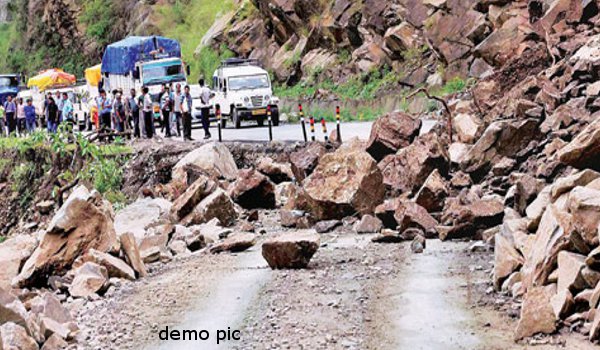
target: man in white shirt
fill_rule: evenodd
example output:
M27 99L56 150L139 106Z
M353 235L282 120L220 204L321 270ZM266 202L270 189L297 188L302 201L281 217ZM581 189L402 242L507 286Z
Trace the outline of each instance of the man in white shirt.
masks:
M201 110L202 125L205 133L204 139L210 139L211 135L209 130L210 122L209 117L211 104L210 106L211 93L210 89L205 85L204 79L200 78L199 81L200 90Z
M142 95L142 109L144 117L144 122L146 130L146 135L149 139L153 137L153 130L154 132L153 123L153 102L150 96L148 87L144 86L142 89L143 94Z

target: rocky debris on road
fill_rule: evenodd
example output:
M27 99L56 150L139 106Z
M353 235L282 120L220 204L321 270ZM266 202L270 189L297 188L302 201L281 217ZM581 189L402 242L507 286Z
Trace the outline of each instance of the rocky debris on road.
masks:
M172 208L172 203L166 199L160 198L140 198L123 209L118 212L115 216L114 225L116 233L119 236L125 233L132 233L138 239L143 238L147 230L151 227L159 225L168 222L165 216Z
M292 171L291 165L285 163L275 162L272 158L268 157L261 157L257 162L256 169L261 173L267 176L273 183L278 184L291 181L294 177L294 173Z
M355 224L354 229L357 233L361 234L370 233L378 233L383 229L383 224L381 220L374 216L369 214L366 214Z
M306 268L314 254L316 253L320 245L320 238L315 232L305 231L279 235L279 236L269 239L262 244L262 255L272 269L293 269Z
M0 266L3 266L0 270L0 289L8 289L11 287L12 281L19 273L20 269L33 252L38 244L37 240L34 236L24 235L19 235L8 239L0 245Z

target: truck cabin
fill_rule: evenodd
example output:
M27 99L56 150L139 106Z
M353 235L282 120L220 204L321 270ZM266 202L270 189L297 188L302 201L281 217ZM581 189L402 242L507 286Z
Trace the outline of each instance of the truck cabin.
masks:
M186 82L186 70L181 59L177 58L172 58L170 59L164 59L155 61L145 62L138 65L134 74L136 78L141 80L142 85L148 86L174 83L179 82Z

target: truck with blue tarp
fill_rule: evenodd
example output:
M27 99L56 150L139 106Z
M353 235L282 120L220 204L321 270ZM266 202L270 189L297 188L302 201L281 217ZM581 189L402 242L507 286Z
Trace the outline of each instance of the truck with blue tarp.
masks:
M0 104L3 104L7 97L10 96L16 97L20 90L21 80L21 74L2 74L0 77Z
M186 67L181 58L181 49L179 41L159 36L130 36L118 42L108 45L104 53L101 65L102 85L105 90L110 91L121 89L125 94L130 89L134 88L139 92L142 86L147 86L153 95L159 92L162 85L180 83L184 86L187 80Z

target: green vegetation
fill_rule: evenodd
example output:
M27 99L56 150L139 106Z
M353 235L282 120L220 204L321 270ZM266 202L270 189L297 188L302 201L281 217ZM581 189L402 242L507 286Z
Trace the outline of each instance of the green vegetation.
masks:
M378 70L350 78L347 82L339 84L334 82L330 79L326 79L320 82L315 82L320 72L318 71L313 73L311 78L292 87L275 86L275 94L280 97L287 98L305 98L314 96L317 90L325 90L335 95L343 100L373 100L381 90L396 85L400 77L399 74L386 67L380 71Z
M3 243L7 238L8 237L2 236L0 236L0 243Z
M108 145L98 145L89 141L80 134L69 134L65 128L61 128L58 133L50 135L43 131L38 131L29 136L22 138L14 137L0 138L0 153L8 152L16 150L21 164L11 170L10 176L12 192L20 193L19 200L22 208L27 206L35 194L36 185L44 175L52 163L61 163L60 159L71 159L69 168L63 170L58 177L63 183L69 183L76 180L90 184L112 202L120 205L127 200L124 194L120 192L123 176L123 167L133 150L128 146L116 143ZM10 162L0 162L0 174L10 166ZM58 186L52 191L55 196L58 192ZM41 158L35 156L36 154L45 156ZM38 162L42 158L42 163Z
M92 0L83 6L83 9L79 19L86 27L86 35L96 40L101 46L108 44L111 27L114 22L114 13L112 4L108 4L103 0Z
M198 76L203 76L207 83L211 81L214 72L218 67L223 59L234 57L236 55L225 47L221 47L220 53L208 47L204 47L200 52L196 61L196 65L198 72L196 75L192 69L191 76L191 81L195 84L194 77Z
M202 74L208 81L211 78L216 64L218 65L221 57L231 57L231 53L226 50L222 50L218 53L206 48L195 57L194 53L199 44L201 39L211 26L216 18L234 9L234 2L230 0L217 1L211 0L175 0L175 2L159 6L157 12L161 19L158 24L159 29L165 36L174 38L180 41L182 49L182 54L185 61L190 64L192 81ZM242 16L250 16L254 10L253 6L249 1L245 1L241 13Z

